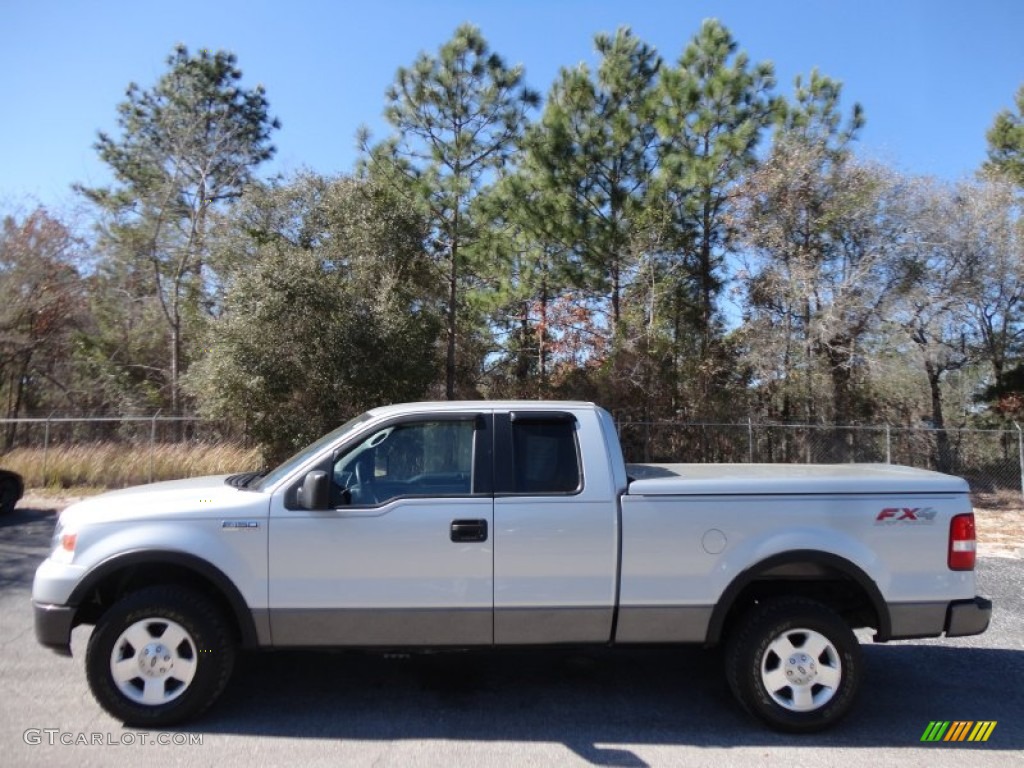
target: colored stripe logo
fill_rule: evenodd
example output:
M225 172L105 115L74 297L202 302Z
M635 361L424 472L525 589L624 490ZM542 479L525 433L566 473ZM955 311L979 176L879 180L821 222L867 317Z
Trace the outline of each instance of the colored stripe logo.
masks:
M920 739L921 742L965 742L983 742L988 741L998 721L930 721Z

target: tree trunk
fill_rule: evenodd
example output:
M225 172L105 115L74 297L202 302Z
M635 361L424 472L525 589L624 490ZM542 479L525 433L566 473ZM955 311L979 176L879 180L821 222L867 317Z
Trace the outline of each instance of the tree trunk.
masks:
M834 339L826 352L832 382L834 409L833 423L837 427L835 443L836 453L834 460L843 462L852 461L853 457L852 435L849 430L842 432L838 428L849 425L854 421L852 389L852 371L849 362L850 353L847 347L849 343L846 339Z
M805 374L804 417L807 424L815 424L817 417L817 410L814 395L814 382L816 350L814 342L810 334L811 308L809 299L804 299L802 311L802 320L806 375Z
M546 342L548 331L548 305L549 301L547 279L546 274L541 284L540 307L540 314L541 326L538 334L540 379L543 394L547 394L547 359L548 351Z
M617 332L620 319L621 270L619 256L617 255L613 258L611 267L612 285L612 294L611 298L612 304L612 337L614 338Z
M994 353L992 356L991 362L994 378L993 380L998 387L1002 382L1005 366L1005 359L1003 355Z
M941 394L941 378L942 370L926 359L924 367L928 381L931 399L931 420L936 432L936 470L949 473L952 469L952 459L948 434L945 427L944 416Z
M8 418L17 418L20 414L24 393L24 386L32 352L29 352L23 359L19 371L12 377L11 390L14 396L13 402L9 402L8 411ZM17 422L8 423L5 445L5 450L14 449L17 435Z
M450 401L456 399L456 351L457 297L458 262L458 241L454 239L451 248L451 262L448 283L448 302L446 323L447 327L447 343L445 371L446 375L446 399Z
M792 354L791 347L793 338L791 318L787 312L786 319L786 330L784 347L783 370L784 379L782 389L781 421L787 425L792 419L792 399L789 385L792 363ZM793 462L795 454L789 430L783 430L783 460L788 463Z
M181 354L181 322L180 317L176 317L171 324L170 355L170 386L171 412L172 416L180 416L180 391L179 387Z
M10 419L17 417L16 406L14 400L16 388L16 374L11 374L8 391L7 418ZM5 431L4 450L9 452L13 447L16 434L17 423L12 421L7 423Z
M712 259L710 237L712 227L711 222L711 213L709 204L705 203L703 209L701 245L700 250L700 264L701 308L700 312L701 334L701 357L702 361L706 358L711 344L711 329L712 305L714 289L712 270Z
M517 382L517 390L518 396L523 397L527 383L530 377L530 359L532 354L530 339L530 304L529 300L524 300L521 309L519 333L519 342L517 346L516 357L515 375Z
M680 410L682 397L680 387L682 376L680 362L682 357L683 317L683 305L684 299L682 287L677 282L674 292L673 309L672 374L670 393L671 418L677 418Z

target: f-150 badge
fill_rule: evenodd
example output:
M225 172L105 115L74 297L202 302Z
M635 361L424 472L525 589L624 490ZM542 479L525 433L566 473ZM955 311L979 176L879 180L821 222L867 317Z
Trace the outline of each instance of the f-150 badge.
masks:
M222 529L233 530L240 530L257 529L259 525L258 521L250 520L230 520L222 522Z

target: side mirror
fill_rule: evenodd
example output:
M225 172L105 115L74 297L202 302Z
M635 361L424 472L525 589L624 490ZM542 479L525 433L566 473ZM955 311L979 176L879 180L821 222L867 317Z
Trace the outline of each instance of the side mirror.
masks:
M308 510L325 510L330 507L329 498L329 481L328 474L324 471L311 471L305 476L297 494L297 501L300 506Z

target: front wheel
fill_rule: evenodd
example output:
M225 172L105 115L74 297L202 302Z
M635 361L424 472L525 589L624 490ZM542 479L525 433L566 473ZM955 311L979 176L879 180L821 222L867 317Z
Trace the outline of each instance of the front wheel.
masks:
M219 609L201 594L179 586L157 586L131 593L109 609L98 622L89 641L86 657L87 678L93 694L102 707L113 716L131 725L157 727L178 723L196 716L209 707L224 690L233 668L235 648L230 632Z
M726 673L733 693L746 710L776 729L791 732L812 732L830 727L844 717L852 706L862 676L860 644L848 625L833 611L821 603L803 598L783 598L764 603L751 611L736 628L726 648Z

